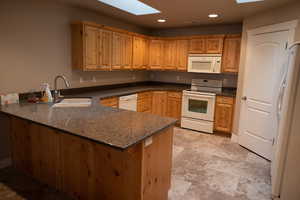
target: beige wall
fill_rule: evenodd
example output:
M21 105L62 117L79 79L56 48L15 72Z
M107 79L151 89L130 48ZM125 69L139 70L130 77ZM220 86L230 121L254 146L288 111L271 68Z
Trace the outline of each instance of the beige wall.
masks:
M240 68L239 74L237 99L236 103L235 116L233 131L234 134L238 134L238 130L239 126L238 125L240 115L240 101L242 94L244 71L246 52L246 47L247 37L246 32L247 30L263 26L280 23L297 19L300 20L300 1L295 2L285 6L267 11L245 19L243 22L243 30L241 54ZM297 31L295 40L300 40L300 25Z
M71 81L72 87L79 87L108 84L148 80L148 74L144 72L109 72L85 73L72 70L71 65L70 22L76 20L86 20L146 34L147 30L125 23L119 21L106 16L102 16L95 12L79 8L76 8L57 3L53 0L31 0L27 1L17 0L0 0L0 23L1 27L0 40L0 65L1 69L0 78L0 93L21 92L27 92L32 89L39 90L41 83L47 82L53 85L54 77L59 74L65 74ZM97 82L92 82L92 76L96 76ZM79 82L81 76L84 80L84 84Z

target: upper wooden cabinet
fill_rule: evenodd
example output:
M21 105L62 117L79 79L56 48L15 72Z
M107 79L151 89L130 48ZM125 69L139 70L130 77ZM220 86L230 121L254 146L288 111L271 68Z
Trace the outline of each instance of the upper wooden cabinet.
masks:
M176 56L177 62L177 70L182 71L187 71L188 55L188 40L177 40Z
M99 58L97 57L99 56L98 52L99 44L98 46L99 40L99 29L94 27L86 26L84 28L84 50L85 54L84 59L85 68L93 70L93 69L97 69L98 65Z
M223 50L223 47L224 35L216 35L212 36L193 37L190 41L189 48L189 53L198 53L217 54L221 54Z
M112 69L131 69L132 67L132 50L133 52L132 43L132 36L126 34L115 32L113 33L112 42Z
M231 133L232 129L233 119L234 110L234 106L235 102L233 97L228 97L218 96L216 101L215 112L215 117L214 128L216 131L220 131L228 133Z
M98 63L100 68L104 70L111 70L112 60L112 32L107 30L100 30L99 35L99 47L98 45L99 52L98 59L99 59Z
M177 68L177 57L176 53L177 49L177 41L175 40L166 40L164 43L164 60L163 65L164 69L169 70L176 70Z
M146 38L135 36L133 38L133 61L132 65L133 69L147 69L148 65L148 58L149 42Z
M241 35L229 35L228 37L227 35L224 41L224 47L222 65L222 72L237 73L238 73L240 57L241 39Z
M155 70L161 70L163 69L164 57L164 40L150 40L149 45L149 68Z
M189 49L189 53L206 53L206 42L205 38L195 38L190 40Z

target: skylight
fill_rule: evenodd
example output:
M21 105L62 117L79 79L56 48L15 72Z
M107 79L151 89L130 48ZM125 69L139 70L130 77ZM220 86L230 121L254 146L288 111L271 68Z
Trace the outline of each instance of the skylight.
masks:
M122 10L130 13L136 15L146 15L151 14L160 13L160 11L141 2L137 0L97 0L99 1L114 7L118 8Z
M263 0L236 0L236 2L241 4L242 3L249 3L254 2L265 1Z

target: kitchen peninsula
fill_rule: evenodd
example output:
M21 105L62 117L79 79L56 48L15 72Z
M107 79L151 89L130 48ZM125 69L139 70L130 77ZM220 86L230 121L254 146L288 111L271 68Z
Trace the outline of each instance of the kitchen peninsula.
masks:
M95 103L89 107L56 108L49 104L14 104L0 107L0 112L5 114L10 122L10 130L13 165L18 169L40 181L68 194L76 199L131 200L166 200L170 186L173 134L173 125L177 123L175 119L157 116L146 113L141 113L106 107Z

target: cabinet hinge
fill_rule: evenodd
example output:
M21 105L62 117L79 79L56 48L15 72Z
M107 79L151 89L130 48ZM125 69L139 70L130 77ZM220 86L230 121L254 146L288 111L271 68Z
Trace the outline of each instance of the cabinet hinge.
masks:
M275 142L275 138L273 138L272 141L272 146L274 146Z
M289 48L288 47L288 42L286 42L285 45L285 49Z

